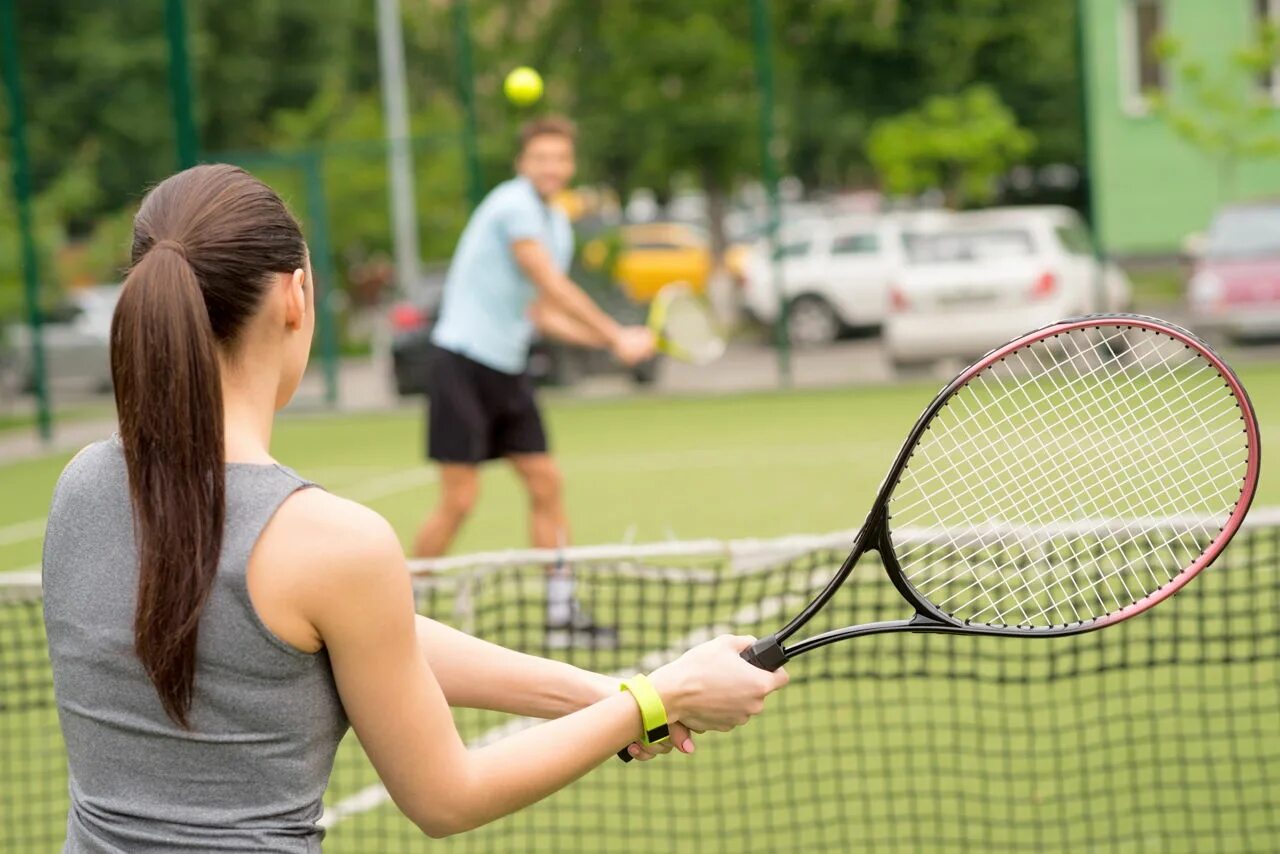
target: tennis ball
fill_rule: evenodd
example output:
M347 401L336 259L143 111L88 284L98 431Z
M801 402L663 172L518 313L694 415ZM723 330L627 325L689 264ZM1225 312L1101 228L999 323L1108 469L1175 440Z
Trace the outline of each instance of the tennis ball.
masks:
M514 69L506 77L504 83L504 91L508 99L517 106L527 106L533 104L541 97L543 90L543 81L538 72L528 66L522 66Z

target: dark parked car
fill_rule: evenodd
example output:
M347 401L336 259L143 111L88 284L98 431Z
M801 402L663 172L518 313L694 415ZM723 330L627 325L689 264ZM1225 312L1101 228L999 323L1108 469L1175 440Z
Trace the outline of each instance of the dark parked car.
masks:
M430 333L439 301L443 279L442 275L435 282L426 277L415 298L398 302L391 307L389 317L392 333L393 368L397 391L402 396L425 394L427 367L431 351ZM610 353L578 347L547 339L536 339L530 348L529 371L539 385L564 386L590 375L628 371L635 383L647 386L657 378L658 360L654 359L630 368L620 364ZM645 308L630 301L620 291L611 288L591 292L597 304L621 324L637 324L645 322Z

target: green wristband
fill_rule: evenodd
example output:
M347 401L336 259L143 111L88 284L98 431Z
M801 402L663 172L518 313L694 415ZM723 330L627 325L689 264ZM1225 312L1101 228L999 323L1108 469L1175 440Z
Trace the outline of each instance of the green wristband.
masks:
M666 709L659 694L645 675L638 674L620 683L620 690L629 691L639 706L644 731L642 739L643 744L653 744L666 740L669 736L669 730Z

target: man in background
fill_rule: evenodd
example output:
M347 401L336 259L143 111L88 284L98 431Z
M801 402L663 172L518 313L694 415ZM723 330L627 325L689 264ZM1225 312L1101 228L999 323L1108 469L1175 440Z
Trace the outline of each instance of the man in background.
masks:
M530 536L534 548L560 548L568 544L569 527L564 508L560 470L550 452L532 381L525 370L533 331L574 344L609 350L622 362L631 366L654 355L655 339L646 327L623 327L606 314L566 275L573 255L573 233L567 217L550 203L568 185L574 174L576 130L571 122L558 116L531 120L521 129L515 177L496 187L474 211L461 237L448 271L438 321L431 336L436 348L429 375L428 457L439 465L441 492L439 503L421 525L414 546L419 557L444 554L477 500L480 464L503 457L511 463L526 489L530 500ZM609 642L613 630L595 625L573 600L573 581L566 567L550 570L547 603L548 643Z

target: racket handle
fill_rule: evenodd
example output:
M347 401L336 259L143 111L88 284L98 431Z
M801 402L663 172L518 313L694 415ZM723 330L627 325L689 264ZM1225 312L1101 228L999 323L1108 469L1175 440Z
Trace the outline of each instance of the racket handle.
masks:
M774 635L770 635L758 640L748 648L742 651L741 656L747 662L758 668L772 672L783 666L787 660L787 656L783 648Z
M758 668L769 671L775 671L784 665L787 660L786 652L773 634L758 640L749 647L743 650L740 655L747 662ZM627 747L617 752L618 758L625 762L631 762L633 758L629 753Z

